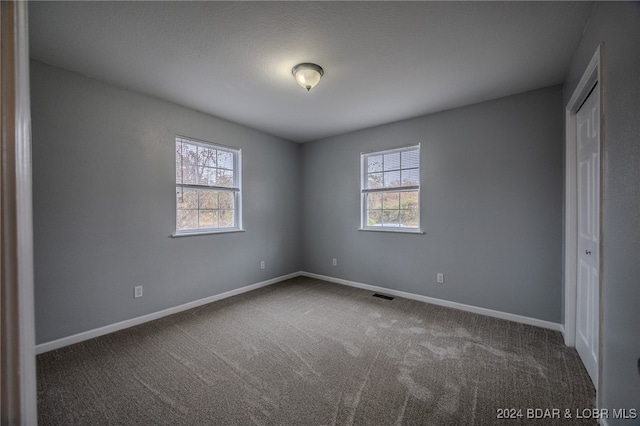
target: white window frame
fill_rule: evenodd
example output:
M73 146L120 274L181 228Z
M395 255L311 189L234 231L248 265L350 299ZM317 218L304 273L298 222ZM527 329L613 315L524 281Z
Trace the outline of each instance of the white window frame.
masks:
M415 145L372 152L361 153L361 223L360 230L365 231L387 232L408 233L415 233L422 234L420 219L421 213L420 214L421 198L420 191L421 171L420 144ZM373 226L368 224L367 212L369 194L380 193L408 192L410 191L417 191L418 195L417 218L417 226L413 227L405 227L400 225L394 226L377 225ZM373 156L378 156L387 154L407 152L407 151L418 151L418 181L417 185L402 185L379 188L368 188L368 159ZM398 171L407 170L402 168L401 162Z
M181 182L176 178L175 217L175 233L173 237L193 235L213 234L235 232L242 232L242 167L242 153L240 149L205 141L178 135L175 138L176 160L176 175L177 177L179 163L182 178ZM200 227L199 219L200 215L198 214L198 228L187 228L179 229L178 225L179 209L177 196L178 192L185 189L189 189L198 191L205 190L210 190L232 194L234 207L233 212L233 221L234 225L229 227ZM233 157L233 182L231 186L221 186L199 183L184 183L183 177L185 166L178 162L178 146L184 144L231 153ZM196 167L200 166L205 167L196 163ZM200 212L199 205L197 211ZM179 160L182 161L181 155Z

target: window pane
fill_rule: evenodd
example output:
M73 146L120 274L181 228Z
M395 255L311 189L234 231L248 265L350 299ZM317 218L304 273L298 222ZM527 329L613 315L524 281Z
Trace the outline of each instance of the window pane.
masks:
M198 183L199 185L203 185L210 186L216 185L216 169L208 167L201 166L199 167L200 173Z
M232 210L220 210L220 222L219 226L222 227L233 227L234 225L234 211Z
M233 193L229 192L219 192L219 203L218 208L223 209L227 209L231 210L234 209L234 197Z
M197 182L196 176L197 174L197 170L195 165L183 165L183 181L180 183L189 184L196 184Z
M199 228L213 228L218 227L218 210L199 210Z
M380 193L372 193L367 195L367 208L370 209L381 209L382 207L382 194Z
M178 183L182 182L182 157L180 154L180 144L176 142L176 183Z
M197 147L194 145L182 143L182 162L183 166L190 164L194 165L197 164Z
M217 186L226 187L233 187L234 185L234 176L233 171L229 170L217 169Z
M382 210L367 210L367 226L381 226L382 224Z
M407 227L417 227L419 222L419 214L418 191L411 191L407 192L400 192L400 209L401 207L400 216L400 222L402 226Z
M380 172L383 170L383 166L382 162L383 158L380 154L376 156L369 156L367 159L367 173L371 173Z
M400 168L400 155L399 151L394 153L384 154L384 171L397 170L401 169Z
M381 173L370 173L372 174L368 174L367 188L370 189L380 188L383 187L383 174Z
M418 209L418 191L408 191L406 192L400 192L400 198L401 202L400 207L402 209Z
M233 169L233 154L230 152L217 150L217 167L227 169Z
M419 169L412 169L408 170L403 170L401 171L402 183L403 186L410 186L419 185Z
M198 164L204 166L212 167L216 167L216 151L217 150L203 147L198 147Z
M198 225L198 210L177 210L177 229L197 229Z
M392 210L384 209L383 211L383 215L382 219L383 223L383 226L398 226L399 222L399 210Z
M177 189L176 191L177 201L176 199L178 209L198 209L198 195L196 190L183 190Z
M401 226L408 227L414 227L414 228L418 226L418 209L411 209L409 210L400 210L400 220Z
M397 192L392 192L388 193L387 192L383 193L383 208L386 209L399 209L400 203L400 194Z
M203 190L199 190L199 205L200 209L218 209L218 191Z
M419 167L419 150L412 150L410 151L405 151L401 153L401 164L403 169L408 168L415 168Z
M386 188L391 187L395 187L400 186L400 171L394 171L390 172L384 172L384 187Z

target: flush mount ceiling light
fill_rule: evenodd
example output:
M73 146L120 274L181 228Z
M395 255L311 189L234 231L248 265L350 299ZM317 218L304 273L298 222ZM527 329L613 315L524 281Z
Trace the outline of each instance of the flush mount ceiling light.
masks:
M315 64L311 63L302 63L293 67L292 72L296 80L300 86L310 91L310 89L316 86L319 82L324 73L323 69L319 66Z

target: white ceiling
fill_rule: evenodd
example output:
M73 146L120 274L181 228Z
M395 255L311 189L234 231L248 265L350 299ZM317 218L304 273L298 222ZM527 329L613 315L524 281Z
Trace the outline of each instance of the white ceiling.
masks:
M118 86L180 104L297 142L303 142L561 83L592 9L592 2L34 2L29 2L31 57ZM309 93L297 85L291 73L292 67L301 62L315 62L324 68L325 74L319 85Z

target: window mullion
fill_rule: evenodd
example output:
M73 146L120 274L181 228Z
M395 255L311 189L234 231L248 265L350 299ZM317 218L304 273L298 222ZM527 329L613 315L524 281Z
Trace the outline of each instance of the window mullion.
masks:
M200 189L196 190L197 204L197 228L200 229Z

